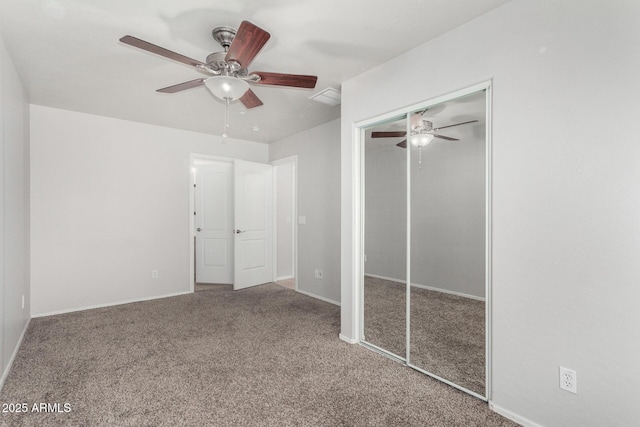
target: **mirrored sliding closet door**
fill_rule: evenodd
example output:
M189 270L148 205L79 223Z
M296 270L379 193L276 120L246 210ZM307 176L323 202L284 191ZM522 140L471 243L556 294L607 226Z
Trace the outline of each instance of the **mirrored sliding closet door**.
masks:
M407 138L401 136L406 133L406 115L373 126L365 131L364 158L364 178L363 182L365 214L364 219L364 246L365 250L363 292L364 339L371 345L388 352L404 360L406 352L406 271L407 229L406 225L407 207L407 157L404 149L396 145Z
M374 125L364 130L363 195L364 250L363 307L363 344L396 356L411 367L483 399L487 396L488 320L489 258L489 165L487 96L488 85L406 111L403 118Z
M425 146L411 144L410 177L410 237L411 241L410 272L410 364L443 379L483 396L485 392L485 373L486 211L486 193L485 92L475 94L446 102L411 114L416 126L432 127L435 137Z

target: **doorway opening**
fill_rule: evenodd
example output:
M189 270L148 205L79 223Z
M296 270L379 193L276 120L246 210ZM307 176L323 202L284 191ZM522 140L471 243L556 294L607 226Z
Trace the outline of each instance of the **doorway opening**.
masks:
M271 165L205 155L191 154L190 193L190 256L190 291L206 286L232 285L234 290L271 282L274 278L273 189L273 169Z
M274 177L274 267L274 282L280 285L294 290L298 289L296 269L297 239L297 156L292 156L272 162Z

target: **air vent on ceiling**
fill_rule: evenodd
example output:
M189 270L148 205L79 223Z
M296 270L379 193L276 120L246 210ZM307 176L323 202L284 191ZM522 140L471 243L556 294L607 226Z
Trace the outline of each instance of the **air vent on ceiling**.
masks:
M311 96L309 99L332 106L338 106L341 102L341 93L333 88L329 87Z

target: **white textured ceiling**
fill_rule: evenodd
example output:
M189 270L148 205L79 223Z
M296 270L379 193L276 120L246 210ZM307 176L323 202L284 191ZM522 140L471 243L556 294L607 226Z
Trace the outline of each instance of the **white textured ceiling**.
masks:
M248 20L269 32L271 38L250 66L250 70L318 75L316 90L259 86L252 88L265 105L248 111L238 102L232 103L230 137L268 143L340 117L340 109L308 100L308 96L328 87L339 89L342 82L460 25L502 4L508 0L405 0L399 2L352 0L0 0L0 31L16 68L24 83L30 103L218 135L222 134L224 105L201 87L174 94L156 93L156 89L202 77L192 68L120 43L118 38L128 34L201 61L210 53L223 50L210 36L213 27L226 25L237 28L242 20ZM260 132L251 131L254 126L260 127Z

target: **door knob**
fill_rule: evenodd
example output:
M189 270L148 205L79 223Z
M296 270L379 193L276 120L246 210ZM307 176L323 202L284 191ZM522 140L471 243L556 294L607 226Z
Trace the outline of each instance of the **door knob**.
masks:
M243 233L244 231L237 229L236 228L235 233L238 234Z
M198 232L202 231L201 230L201 228L199 227L195 230Z

